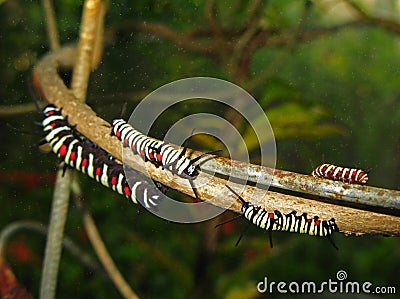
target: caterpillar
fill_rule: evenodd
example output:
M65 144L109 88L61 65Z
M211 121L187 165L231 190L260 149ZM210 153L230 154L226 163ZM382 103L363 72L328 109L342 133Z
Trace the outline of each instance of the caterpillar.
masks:
M167 187L156 181L157 188L156 188L140 177L139 173L132 169L128 170L130 182L134 182L132 189L128 184L122 164L111 155L90 141L78 135L74 127L69 124L67 118L62 117L61 110L51 104L46 106L43 110L44 117L42 121L42 125L45 136L41 144L49 143L52 150L59 157L60 161L73 168L87 175L103 185L130 199L133 203L142 202L146 208L155 208L161 200L160 193L166 193Z
M337 166L330 164L322 164L312 171L311 175L316 178L322 178L350 183L366 184L368 180L368 172L360 169L350 168L346 168Z
M200 166L196 163L205 156L214 154L220 150L213 151L205 153L193 159L189 159L186 155L187 148L185 147L181 150L177 150L171 145L164 142L147 136L135 129L123 119L116 119L112 121L111 135L116 136L119 140L123 142L124 146L131 148L134 153L140 155L144 161L149 161L157 167L160 166L167 169L172 173L189 180L196 198L197 195L192 181L195 179L199 172Z
M242 215L239 216L217 225L219 226L243 217L257 226L268 231L270 242L270 247L273 248L272 239L272 231L285 231L316 236L326 237L328 239L335 249L338 249L331 237L332 233L340 231L333 218L326 220L322 220L317 216L310 218L304 213L300 215L296 215L296 211L293 211L287 214L284 214L277 210L269 212L259 206L257 206L245 201L241 196L230 187L227 185L225 186L241 201L242 205L241 209ZM239 242L243 235L243 232L237 241L236 246Z

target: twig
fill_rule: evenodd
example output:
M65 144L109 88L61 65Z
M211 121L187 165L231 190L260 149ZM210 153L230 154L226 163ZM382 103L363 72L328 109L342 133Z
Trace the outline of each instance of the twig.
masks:
M264 15L260 14L254 18L249 24L245 31L238 40L235 45L233 51L229 64L233 71L234 72L231 71L233 77L237 76L238 75L238 71L240 68L240 63L242 59L243 53L252 37L255 35L260 25L260 22Z
M36 111L35 105L32 103L27 103L29 104L12 105L4 106L0 106L0 117L12 116L16 115L25 114L31 112Z
M266 68L264 72L256 76L256 78L251 80L246 86L248 89L252 90L261 84L264 84L266 80L274 74L278 70L280 65L284 63L284 62L288 56L292 51L294 47L301 39L303 30L308 18L308 15L310 11L310 7L306 4L303 9L301 17L299 18L299 22L294 31L287 41L286 48L280 52L270 65Z
M101 1L96 23L97 24L96 29L94 46L92 58L91 65L92 70L97 68L101 61L103 53L104 47L104 21L107 9L108 1Z
M145 21L147 22L127 22L120 26L107 30L105 40L109 42L115 38L117 32L122 31L138 31L146 33L150 33L174 42L179 47L186 49L195 53L200 53L209 56L213 58L221 56L221 50L227 55L233 51L233 45L230 41L240 38L246 30L246 28L236 30L220 29L225 41L222 48L214 39L210 42L200 40L215 32L212 30L199 28L193 31L185 33L175 31L164 24L160 23ZM252 40L254 40L251 45L252 49L263 47L278 47L285 46L291 42L292 33L278 28L267 28L257 33ZM317 39L326 35L334 33L342 29L351 27L370 26L375 24L365 21L354 21L326 28L318 28L305 30L298 36L297 41L302 43ZM221 57L220 63L225 63L226 60Z
M47 227L44 224L37 221L16 221L7 225L0 233L0 256L5 256L5 249L9 238L16 233L22 230L28 230L37 232L44 235L47 235L48 231ZM96 273L100 273L104 274L103 270L101 269L99 264L95 261L68 237L66 236L63 240L63 246L76 258L84 265L91 270Z
M213 54L218 53L219 49L218 46L211 43L207 44L198 42L194 40L184 33L176 32L170 28L165 25L160 23L148 22L142 22L140 23L135 23L134 29L154 34L171 40L176 43L176 45L195 52L207 54Z
M126 298L136 299L138 297L130 287L121 274L115 264L108 252L104 244L98 231L95 223L91 215L86 207L84 206L82 193L78 184L76 180L73 181L72 188L76 204L81 211L85 229L89 239L97 255L109 276L123 297Z
M203 39L209 39L210 36L213 35L213 30L209 28L198 28L186 31L183 33L176 32L167 26L165 24L156 22L148 21L143 22L131 21L126 21L119 24L114 25L110 28L105 31L105 42L110 43L114 41L120 33L129 33L133 31L137 31L143 33L153 33L157 34L157 30L153 30L159 26L163 27L162 32L166 27L168 31L173 31L173 35L180 36L184 36L188 40L194 42L193 38L194 39L198 39L199 41ZM222 35L229 39L235 38L241 35L242 31L235 29L228 29L220 28ZM218 48L210 42L204 43L204 47L209 44L217 52ZM200 52L204 52L201 49Z
M267 210L279 209L283 212L289 212L295 210L326 218L335 217L342 232L360 234L366 233L375 234L400 235L400 217L382 214L338 205L303 198L264 190L257 188L229 183L234 189L242 192L245 199L250 200L254 196L260 200L260 205ZM122 144L110 135L109 124L94 113L87 105L78 103L71 92L66 88L56 71L60 65L66 65L74 57L75 49L67 48L48 55L42 59L36 67L35 72L42 91L48 101L60 107L65 107L64 111L69 117L70 124L76 124L79 131L117 158L122 161ZM249 175L254 179L275 182L277 187L281 186L291 190L299 190L323 192L341 199L347 194L356 195L353 201L360 200L365 192L375 192L388 201L398 202L400 198L400 191L388 190L364 186L346 185L339 182L331 182L299 174L269 169L269 168L218 157L216 170L220 173L232 169L232 177L245 177ZM235 197L225 188L226 180L214 177L209 181L210 176L202 172L195 181L200 187L197 189L199 197L221 207L227 207L236 212L240 212L240 205ZM147 162L144 169L140 157L128 163L140 171L147 173L156 180L186 194L192 195L192 190L187 181L176 176L172 182L165 175L165 170L158 168ZM73 105L67 105L68 101L73 101ZM209 182L203 186L200 186L205 181ZM207 169L207 163L201 167Z
M86 0L84 3L83 14L81 24L80 38L78 44L78 49L77 56L73 70L73 74L71 86L76 98L83 102L85 101L89 77L91 69L94 49L97 29L97 21L102 20L98 16L101 5L101 0Z
M385 19L368 15L358 4L353 1L349 0L345 2L359 15L359 16L361 20L367 23L378 25L388 30L398 34L400 33L400 23Z
M205 16L209 24L214 35L217 39L219 39L223 40L223 35L216 20L215 15L215 11L214 0L207 0L205 4Z
M250 1L247 8L245 12L246 14L246 18L248 21L248 25L245 27L248 27L251 23L253 19L254 17L255 19L256 14L260 13L262 10L262 5L263 5L268 2L267 1L257 0L252 0L254 1Z
M220 55L219 56L223 61L225 56L226 57L227 57L230 50L229 47L230 40L227 40L224 35L216 19L215 13L216 15L214 0L207 0L205 3L205 16L211 28L212 34L214 35L215 43L218 46L219 52L215 53Z
M281 189L319 196L340 201L344 201L355 204L360 204L371 207L400 210L400 191L353 184L342 183L342 182L323 179L317 179L313 178L309 175L300 174L292 172L275 169L252 164L244 164L238 161L232 161L230 164L226 163L226 159L222 158L215 158L215 164L212 168L206 164L201 168L207 171L214 171L219 174L228 175L244 180L248 180L263 185L275 187ZM195 152L193 156L197 156L199 152Z
M51 299L55 297L55 293L57 282L59 264L61 253L64 228L67 216L70 191L71 176L68 170L63 175L63 169L58 169L57 176L54 192L49 224L49 232L48 232L42 271L40 294L40 298L45 299Z
M60 46L56 21L54 9L51 0L42 0L42 5L44 13L45 11L45 15L47 34L51 50L56 50L60 48Z
M248 76L249 70L250 61L250 57L257 47L256 48L257 42L253 42L260 37L260 32L254 32L250 37L246 45L245 49L242 50L243 54L241 55L240 68L240 72L243 77ZM255 0L251 1L246 11L246 15L247 23L245 27L246 28L254 26L254 19L256 17L260 23L263 19L259 17L257 18L257 14L261 14L262 12L263 4L268 3L265 1ZM250 30L247 28L246 32Z

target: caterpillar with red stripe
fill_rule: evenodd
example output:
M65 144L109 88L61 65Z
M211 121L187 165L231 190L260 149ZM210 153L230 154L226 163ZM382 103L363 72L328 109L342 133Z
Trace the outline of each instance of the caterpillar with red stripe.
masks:
M312 171L311 175L315 178L323 178L332 180L336 181L340 181L352 184L355 183L362 184L366 184L368 180L368 171L366 171L359 169L352 168L348 168L337 166L330 164L322 164Z
M60 161L73 168L87 175L103 185L110 188L119 194L123 195L129 199L134 203L140 202L147 208L153 208L158 205L161 199L161 193L167 192L167 187L156 181L157 188L141 178L139 173L132 169L129 169L129 182L134 182L132 187L129 186L122 164L111 155L90 141L78 135L76 129L69 124L67 119L62 116L61 110L51 104L46 106L43 110L44 117L42 121L43 129L45 136L41 144L48 143L51 147L53 152L59 157Z
M185 146L182 150L178 150L169 144L159 140L147 136L135 129L123 119L116 119L112 121L111 135L116 136L119 140L123 142L124 146L131 148L134 153L140 155L145 161L149 161L157 167L161 166L167 169L172 173L189 180L195 195L197 197L196 191L192 181L195 179L199 172L200 166L197 162L205 156L214 154L221 150L212 151L201 155L193 159L186 157L187 148Z
M270 242L270 247L273 248L272 239L272 231L286 231L295 233L306 234L313 236L325 237L328 239L335 249L338 249L331 237L332 233L340 231L333 218L326 220L322 220L317 216L309 219L306 213L300 215L296 215L296 211L293 211L287 214L284 214L277 210L269 212L262 208L244 200L239 194L227 185L225 186L241 201L242 205L241 209L242 215L236 217L227 221L217 225L219 226L243 217L247 219L251 223L259 227L268 231ZM237 246L243 235L242 233L236 244Z

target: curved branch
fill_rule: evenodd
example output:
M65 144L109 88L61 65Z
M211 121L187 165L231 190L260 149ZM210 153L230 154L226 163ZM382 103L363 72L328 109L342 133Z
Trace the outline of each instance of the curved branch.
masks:
M326 218L334 217L342 232L347 233L364 234L364 233L400 236L400 217L362 210L330 203L322 202L265 190L254 187L228 183L236 190L242 190L243 197L247 199L257 196L261 201L261 206L268 210L280 209L283 213L295 210ZM57 52L46 55L38 64L35 69L35 75L40 88L46 99L59 107L64 107L64 111L69 117L70 124L76 124L79 131L91 140L122 161L122 144L115 138L110 136L109 124L97 116L87 105L77 102L70 90L68 90L57 74L57 68L61 66L67 67L67 63L72 63L75 52L74 48L65 48ZM371 191L382 197L387 196L389 200L400 201L400 192L370 187L350 185L344 185L339 182L333 182L315 179L311 177L285 171L281 171L224 158L216 158L218 165L215 169L222 173L232 169L233 177L246 177L249 173L253 179L261 181L271 179L274 186L292 190L302 190L306 192L323 193L341 199L348 193L359 195ZM236 212L240 212L240 205L235 197L225 188L226 180L201 172L195 180L199 197L204 200L221 207L227 207ZM172 181L165 175L165 171L147 162L145 166L139 157L128 163L141 172L148 173L153 178L160 182L188 195L192 195L192 190L187 181L175 176ZM202 168L207 169L206 163Z
M163 37L172 41L178 46L183 47L194 52L197 52L207 54L214 54L219 52L219 48L212 44L201 43L193 40L186 34L175 31L165 25L160 23L147 22L134 23L134 29L137 30L150 33Z
M93 219L91 215L84 204L83 197L80 187L76 180L73 181L72 188L75 198L75 202L81 212L84 224L85 229L89 239L97 255L107 272L114 284L120 292L124 297L124 298L137 299L138 297L130 287L124 279L122 275L119 271L111 257L104 243L101 238L100 234Z

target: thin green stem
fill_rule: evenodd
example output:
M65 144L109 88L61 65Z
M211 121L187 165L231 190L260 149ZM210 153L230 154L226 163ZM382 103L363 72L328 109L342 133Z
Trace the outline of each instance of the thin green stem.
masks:
M57 173L57 178L54 192L49 225L49 230L47 238L41 281L40 294L40 299L51 299L55 298L55 294L57 282L59 263L61 257L63 234L64 236L64 228L67 218L70 192L71 178L71 173L67 170L63 175L63 170L59 169Z

